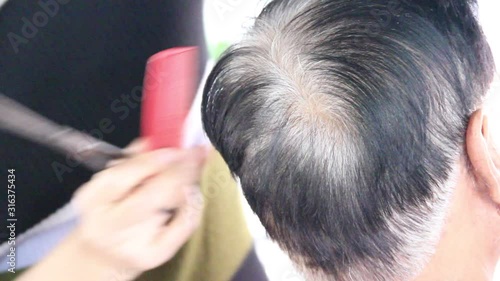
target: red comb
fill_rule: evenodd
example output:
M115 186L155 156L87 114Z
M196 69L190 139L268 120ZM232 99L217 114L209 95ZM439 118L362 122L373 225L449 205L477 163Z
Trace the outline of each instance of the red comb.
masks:
M146 138L149 142L150 149L156 149L166 147L180 147L182 143L184 123L189 111L190 106L196 91L198 70L198 47L180 47L166 50L158 53L149 58L147 62L143 91L143 100L141 112L141 136Z

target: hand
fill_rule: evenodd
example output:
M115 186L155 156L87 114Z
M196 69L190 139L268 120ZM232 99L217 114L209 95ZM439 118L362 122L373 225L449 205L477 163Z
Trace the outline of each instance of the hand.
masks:
M200 177L207 150L202 148L190 149L163 149L151 152L143 152L144 143L136 143L127 149L129 158L112 163L109 168L96 174L76 192L72 202L81 213L81 221L72 239L79 242L88 253L111 267L139 273L154 268L171 259L194 232L200 221L202 210L202 197L198 187Z

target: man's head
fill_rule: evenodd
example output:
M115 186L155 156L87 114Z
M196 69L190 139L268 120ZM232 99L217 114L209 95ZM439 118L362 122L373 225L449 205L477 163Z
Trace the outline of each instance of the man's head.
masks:
M240 181L247 199L271 236L313 277L338 280L405 280L413 278L422 271L435 252L460 179L466 174L475 182L485 182L474 172L479 164L483 177L491 179L484 187L488 191L498 188L485 166L491 147L474 145L482 144L484 119L480 112L469 122L471 114L481 107L493 77L494 69L491 52L474 15L471 1L404 0L274 0L266 7L244 39L224 53L208 79L203 102L203 120L207 134ZM471 157L465 141L468 127L475 131L466 138L478 158ZM500 205L498 195L487 191L490 202Z

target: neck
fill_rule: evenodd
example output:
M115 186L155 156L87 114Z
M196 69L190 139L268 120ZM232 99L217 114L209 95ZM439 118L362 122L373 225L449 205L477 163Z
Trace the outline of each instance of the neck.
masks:
M470 178L465 173L461 173L462 175L452 200L450 212L445 223L445 227L435 253L421 275L415 281L432 281L436 280L459 281L466 281L470 280L479 281L492 281L496 265L499 258L498 246L498 239L494 233L498 233L495 224L498 224L498 219L489 215L488 207L484 206L484 200L480 199L479 192Z

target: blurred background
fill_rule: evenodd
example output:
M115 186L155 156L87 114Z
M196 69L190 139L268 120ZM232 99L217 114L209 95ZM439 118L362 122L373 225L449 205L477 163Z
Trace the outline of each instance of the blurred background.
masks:
M213 61L230 45L240 40L247 30L252 24L254 19L269 0L205 0L204 16L206 35L208 45L211 57ZM256 244L257 252L262 262L271 281L296 281L303 280L294 270L292 264L284 253L280 250L278 246L267 238L265 231L260 223L259 219L254 215L249 206L245 204L245 209L250 228L255 238ZM500 17L497 16L500 9L500 2L497 0L479 0L479 7L478 12L480 20L494 54L497 64L500 64L500 34L497 27L500 26ZM497 118L490 118L493 120L500 120L500 110L497 109L500 104L500 79L497 79L492 88L491 93L496 93L496 95L491 95L491 100L492 114L498 114ZM495 281L500 281L500 263L496 275Z

